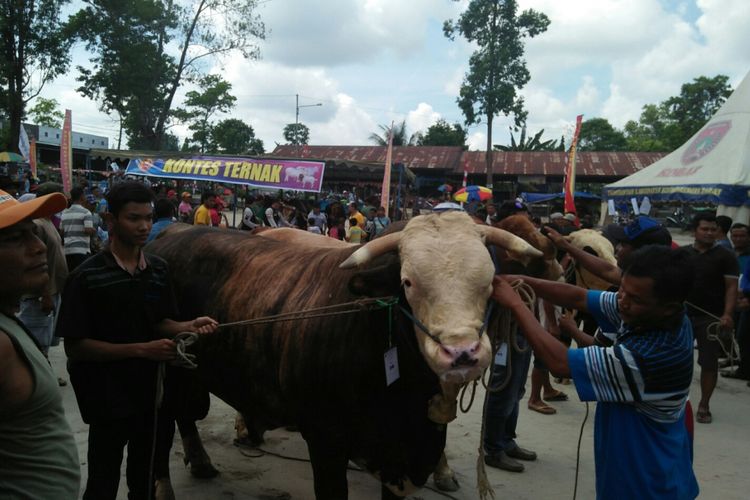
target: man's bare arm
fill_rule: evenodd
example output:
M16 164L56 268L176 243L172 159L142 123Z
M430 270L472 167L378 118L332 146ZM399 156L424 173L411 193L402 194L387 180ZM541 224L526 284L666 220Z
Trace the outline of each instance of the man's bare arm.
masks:
M720 321L722 328L729 329L733 328L734 324L733 320L733 316L737 301L738 287L738 277L730 277L724 276L725 285L724 308L723 314Z
M533 288L537 296L554 304L569 309L574 309L582 311L587 311L587 290L576 286L565 283L535 278L519 275L501 275L504 280L512 282L517 279L522 280Z
M558 248L567 252L582 267L598 277L614 285L620 285L622 274L620 268L595 255L589 253L572 245L567 239L552 229L546 228L547 235Z
M66 355L73 361L85 361L104 362L135 358L142 358L157 361L169 361L175 358L175 343L168 339L160 339L148 342L139 343L117 344L86 338L82 339L66 338L64 343Z
M543 327L509 284L497 276L493 281L493 289L492 298L506 308L510 309L520 329L531 346L535 355L542 359L549 369L554 375L562 377L570 377L570 370L568 362L568 349L547 331Z

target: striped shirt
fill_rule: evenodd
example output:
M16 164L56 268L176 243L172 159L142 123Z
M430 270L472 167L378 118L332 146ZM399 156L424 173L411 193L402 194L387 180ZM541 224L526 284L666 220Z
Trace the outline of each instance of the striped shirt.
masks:
M90 253L90 236L84 232L86 228L93 229L93 217L90 211L79 204L73 204L71 207L63 211L61 221L61 226L63 230L64 246L65 255L80 254L86 255Z
M582 400L630 403L639 412L658 422L674 422L680 419L687 400L693 373L693 339L691 323L685 315L680 327L672 330L636 332L623 323L619 315L616 293L591 291L588 294L588 309L600 323L604 322L619 326L612 347L593 346L573 351L569 355L574 361L579 372L576 384Z
M683 313L679 327L669 330L637 330L626 325L620 318L616 292L588 291L587 308L603 329L617 332L611 347L592 346L568 351L569 366L580 400L597 402L594 435L597 499L681 500L695 498L700 491L692 469L690 440L683 419L693 371L693 336L690 321Z

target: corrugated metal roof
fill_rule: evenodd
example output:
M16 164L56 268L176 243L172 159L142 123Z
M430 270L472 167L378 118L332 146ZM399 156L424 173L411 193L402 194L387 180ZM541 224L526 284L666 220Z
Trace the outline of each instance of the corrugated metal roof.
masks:
M622 177L630 175L655 162L667 154L659 152L578 152L576 163L577 176L606 177ZM530 175L563 176L566 163L567 154L563 152L503 152L495 151L493 158L493 170L495 175ZM462 172L464 167L471 173L486 173L485 152L465 152L458 170Z
M276 147L270 156L287 158L314 159L381 164L385 162L387 148L383 146L303 146L281 145ZM411 146L393 147L393 163L401 163L410 168L421 169L441 169L452 170L459 163L463 150L459 147Z

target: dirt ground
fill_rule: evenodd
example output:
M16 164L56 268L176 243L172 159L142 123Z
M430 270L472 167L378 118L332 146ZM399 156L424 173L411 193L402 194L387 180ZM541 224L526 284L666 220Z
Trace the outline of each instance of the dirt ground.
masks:
M194 480L183 465L181 444L176 437L171 460L171 474L177 498L181 500L236 500L313 499L312 472L309 463L283 459L270 455L258 456L232 445L234 410L214 397L209 416L199 425L207 450L221 474L213 480ZM526 400L522 401L518 432L520 445L538 452L537 462L526 463L526 471L519 474L488 468L487 474L498 498L529 499L573 498L577 440L586 409L585 404L578 402L573 385L560 385L571 397L568 402L553 403L559 412L549 417L526 409ZM721 378L712 402L714 421L711 425L696 424L695 451L695 470L701 489L701 498L727 500L748 498L750 478L747 472L749 434L750 391L745 382ZM429 500L447 498L476 499L476 460L480 434L482 393L478 393L473 407L449 426L447 455L462 487L449 497L425 488L412 498ZM583 432L578 491L578 499L594 499L593 428L594 404L590 404L590 415ZM278 430L267 434L266 450L290 457L307 458L307 449L299 434ZM75 433L82 464L83 485L86 475L87 426L81 421L72 388L68 385L62 388L66 412ZM348 475L351 500L379 499L379 484L367 474L351 470ZM62 346L51 349L52 363L58 374L67 378ZM691 398L695 402L699 397L697 366ZM118 499L127 499L124 470Z

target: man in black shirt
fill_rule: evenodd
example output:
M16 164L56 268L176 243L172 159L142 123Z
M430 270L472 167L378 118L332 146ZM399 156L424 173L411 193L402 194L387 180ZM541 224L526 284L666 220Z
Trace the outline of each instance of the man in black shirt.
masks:
M695 419L700 423L711 423L712 419L709 403L717 382L718 372L718 360L721 350L721 345L715 336L722 330L729 330L733 328L733 314L737 299L737 289L739 273L738 261L732 251L716 243L718 229L715 216L709 213L699 213L693 218L694 243L686 247L692 254L695 277L693 287L687 299L687 310L693 326L694 334L699 350L698 363L701 367L701 398Z
M168 318L178 317L166 261L141 251L152 227L152 192L139 182L122 182L114 186L107 195L109 211L105 216L110 229L109 245L76 269L70 276L65 288L56 334L65 338L65 349L69 359L69 372L83 420L89 424L88 455L88 479L84 499L115 499L117 495L123 447L128 446L127 480L130 498L149 498L154 485L150 481L154 430L156 388L158 363L175 359L175 343L169 338L181 332L207 333L216 330L217 323L212 318L202 317L179 323ZM157 429L158 439L171 439L175 428L171 419L162 419Z

